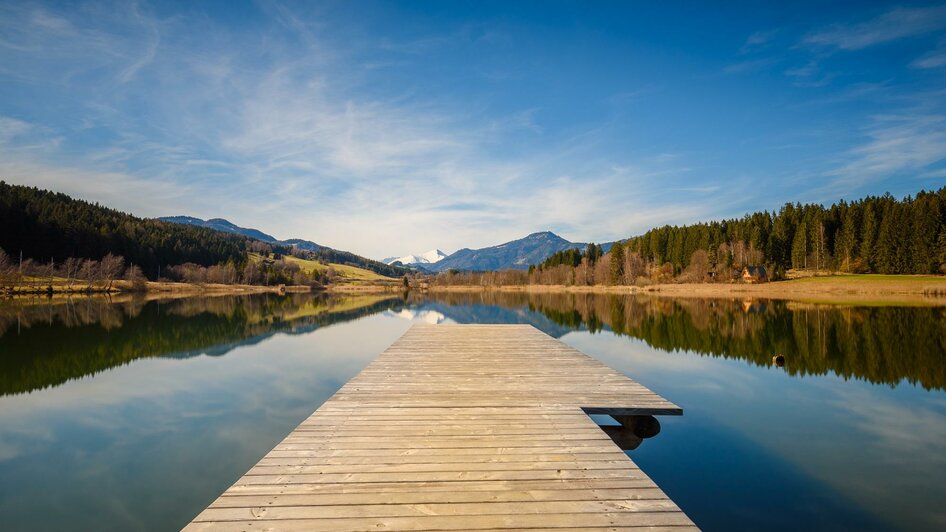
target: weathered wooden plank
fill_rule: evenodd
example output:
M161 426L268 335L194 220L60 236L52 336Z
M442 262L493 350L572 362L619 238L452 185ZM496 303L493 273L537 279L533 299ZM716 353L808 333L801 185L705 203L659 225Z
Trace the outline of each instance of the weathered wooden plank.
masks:
M345 531L406 530L416 531L425 530L471 530L494 529L509 530L538 528L573 528L622 526L631 527L678 526L693 526L691 521L680 511L661 511L657 512L635 511L616 511L607 513L586 513L564 514L559 513L456 516L428 516L361 518L321 518L256 521L252 520L229 521L194 522L184 530L258 530Z
M496 463L519 462L552 463L606 461L624 460L624 452L574 453L540 454L491 454L457 455L450 454L432 455L340 456L318 451L273 451L259 461L258 465L320 464L329 465L351 465L368 464L372 465L421 464L431 463L442 464L458 462L469 463Z
M644 474L637 468L619 469L591 470L566 470L500 471L426 472L372 473L289 474L265 475L246 475L239 480L238 484L278 484L299 482L300 483L330 483L389 482L414 481L441 481L445 482L471 480L547 480L597 478L645 478Z
M398 504L349 504L314 506L310 505L295 505L291 506L271 505L244 507L212 507L199 514L195 521L273 520L290 519L384 517L469 516L563 513L600 513L625 511L638 512L678 512L677 506L665 498L658 499L557 501L527 501L505 502L494 501L470 503L466 502Z
M665 499L663 493L655 487L644 487L640 488L615 488L554 490L550 489L537 490L443 491L413 491L397 493L319 493L252 495L224 495L217 499L210 507L215 508L240 508L274 506L325 506L334 505L447 503L545 501L623 500Z
M360 464L328 465L321 463L313 465L286 464L259 464L250 469L247 475L329 474L340 473L379 473L450 472L494 471L573 470L610 469L638 469L634 464L626 460L613 460L609 461L539 462L457 462L414 464Z
M320 444L279 444L274 451L316 451L330 454L334 456L394 456L479 455L489 454L496 455L504 455L546 453L610 453L621 450L610 442L603 442L599 445L577 446L517 446L477 447L459 448L455 447L439 448L415 448L407 449L394 447L385 449L365 448L326 448Z
M658 528L682 530L694 528L689 519L590 419L586 413L681 414L680 408L621 374L528 326L415 326L317 410L192 522L188 530L501 530L522 529L573 530Z
M555 491L656 487L650 478L621 478L613 479L590 478L585 479L506 480L502 481L469 480L448 482L438 481L418 482L330 483L309 483L246 485L238 484L230 487L222 496L242 495L334 494L353 494L364 493L387 494L418 493L498 491L546 490Z

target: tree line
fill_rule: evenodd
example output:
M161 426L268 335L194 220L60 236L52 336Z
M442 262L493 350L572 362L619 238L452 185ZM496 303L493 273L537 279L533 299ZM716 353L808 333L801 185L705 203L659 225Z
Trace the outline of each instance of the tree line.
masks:
M111 291L115 280L124 279L131 281L131 289L144 290L146 280L139 267L130 264L126 269L124 258L107 253L101 260L69 258L59 263L53 261L45 262L37 262L30 258L14 260L0 247L0 293L53 291L54 283L61 291L74 292Z
M242 236L223 233L204 228L170 223L152 219L143 219L93 203L74 199L66 195L36 188L9 184L0 182L0 247L18 256L21 251L24 256L42 262L62 262L68 258L100 260L108 254L124 257L127 262L137 265L148 278L155 279L159 274L159 269L167 265L190 263L208 266L230 262L242 264L245 260L248 239Z
M752 265L765 265L777 277L789 269L799 270L894 274L923 274L946 273L946 186L934 192L923 191L898 201L891 195L871 196L852 202L840 201L830 205L786 203L778 212L755 212L742 218L680 226L662 226L622 242L611 251L623 252L625 265L631 255L648 265L669 265L677 275L696 263L697 269L717 272Z
M241 265L233 262L206 267L198 264L188 263L167 267L166 272L168 280L199 284L207 283L224 284L273 285L285 284L290 285L320 287L334 282L338 276L333 267L320 270L305 271L297 264L285 260L284 255L262 251L260 255L256 255Z
M55 292L111 292L116 281L123 279L122 290L143 291L147 290L147 279L138 265L126 264L124 257L107 254L100 260L70 257L61 262L37 262L30 258L15 261L0 247L0 294ZM323 270L303 271L299 265L285 260L282 255L264 252L253 259L240 263L230 262L208 266L191 263L164 267L158 281L183 282L195 284L209 284L290 285L320 287L335 281L337 275L332 267Z
M889 194L868 197L854 202L839 201L829 206L787 203L777 212L755 212L742 218L679 226L664 226L613 244L606 254L599 245L589 244L585 250L567 249L556 253L525 271L470 273L450 271L430 279L431 285L518 285L533 284L556 285L636 285L676 281L698 282L734 280L746 266L765 266L769 279L782 279L788 270L813 273L833 272L897 274L946 274L946 186L934 192L923 192L898 200Z
M4 282L39 283L39 278L58 277L97 283L103 276L103 261L114 262L114 257L123 258L123 264L134 265L134 270L127 273L135 278L179 280L189 282L263 284L291 284L324 285L336 279L331 267L322 271L302 272L298 266L281 260L282 255L294 254L310 260L347 264L365 268L395 278L408 270L370 260L348 252L325 248L309 252L293 245L271 244L242 235L222 232L207 228L138 217L60 193L0 182L0 247L13 255L7 259L18 263L15 271L5 270ZM250 260L249 253L255 253L274 260ZM123 271L116 273L109 271L108 278L122 278ZM21 255L25 262L19 265Z

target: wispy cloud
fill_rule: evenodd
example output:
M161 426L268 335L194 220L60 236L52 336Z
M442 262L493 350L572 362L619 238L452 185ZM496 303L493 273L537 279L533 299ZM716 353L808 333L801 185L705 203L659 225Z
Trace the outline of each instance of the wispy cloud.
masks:
M760 58L762 59L757 59L735 62L723 68L723 72L726 74L739 74L759 71L778 62L780 60L776 58Z
M784 74L793 80L792 84L797 87L822 87L828 85L838 74L834 72L822 72L817 60L809 60L806 64L785 70Z
M20 135L30 130L30 125L24 121L9 117L4 117L0 116L0 145L6 144Z
M160 41L160 34L156 23L152 18L142 16L137 3L131 4L131 10L135 20L147 29L148 38L147 43L143 52L135 61L120 72L119 79L122 82L127 82L132 79L137 72L142 68L152 62L155 57Z
M918 177L921 179L946 179L946 168L940 168L938 169L932 170L922 173Z
M773 29L771 30L759 31L750 35L742 46L739 51L743 54L754 52L766 47L779 33L779 29Z
M910 66L917 69L932 69L946 66L946 39L942 39L935 49L917 58L910 63Z
M818 65L816 61L812 60L802 66L792 68L785 71L785 75L793 77L809 77L818 72Z
M881 115L874 117L873 123L864 130L865 141L848 152L843 163L826 174L833 179L826 185L826 189L846 194L859 190L865 185L878 179L906 173L913 176L922 175L929 166L946 159L946 115L916 113L899 115Z
M946 6L918 8L901 8L892 10L870 20L854 24L838 24L809 34L803 38L802 42L808 45L830 47L846 50L860 50L871 46L896 40L925 34L946 27Z
M946 66L946 51L937 51L925 55L912 62L911 65L916 68L926 69L937 68Z

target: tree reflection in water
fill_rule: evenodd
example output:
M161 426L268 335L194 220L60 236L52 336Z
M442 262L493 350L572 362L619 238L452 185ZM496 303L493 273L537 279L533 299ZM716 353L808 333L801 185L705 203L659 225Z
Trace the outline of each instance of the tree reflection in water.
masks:
M403 306L403 299L390 296L365 296L343 297L307 294L276 295L265 294L249 296L196 297L168 301L118 300L101 297L0 301L0 395L22 393L57 385L139 359L153 357L185 358L201 354L222 355L237 346L257 342L278 332L297 334L310 332L316 328Z
M638 338L652 347L670 352L685 351L718 357L744 360L760 366L780 365L792 376L836 374L845 378L861 379L876 384L895 385L905 380L928 389L946 389L946 307L846 306L763 300L671 298L630 295L553 293L526 294L521 293L481 292L438 294L434 301L454 306L473 305L523 309L543 315L556 324L572 329L583 329L594 333L607 328L616 334Z
M477 292L403 296L391 294L350 296L334 296L309 294L202 297L150 302L141 299L77 298L41 300L7 300L0 303L0 395L30 392L146 357L187 357L199 354L221 355L238 345L259 341L278 332L294 334L388 310L433 309L455 322L531 323L555 336L580 328L594 333L608 328L616 334L638 338L651 346L667 352L685 351L745 361L762 366L777 366L794 376L834 374L893 386L904 380L928 389L946 389L946 307L861 307L734 299L677 299L624 295Z

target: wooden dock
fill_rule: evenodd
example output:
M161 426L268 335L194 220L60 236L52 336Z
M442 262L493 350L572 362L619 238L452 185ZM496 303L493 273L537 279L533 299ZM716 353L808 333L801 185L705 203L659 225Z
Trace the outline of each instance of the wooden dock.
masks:
M647 477L586 413L622 415L681 414L680 408L618 372L527 325L416 325L341 389L187 526L184 530L324 530L343 531L412 530L552 530L649 528L696 529L684 513Z

